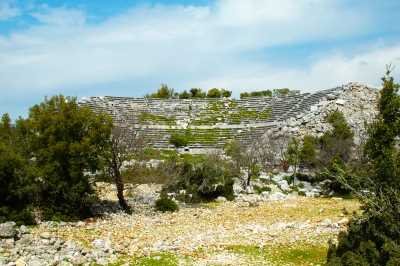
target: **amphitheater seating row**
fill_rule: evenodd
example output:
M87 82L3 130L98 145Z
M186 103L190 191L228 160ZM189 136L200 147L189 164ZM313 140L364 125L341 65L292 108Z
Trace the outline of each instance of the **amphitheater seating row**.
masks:
M197 137L198 143L191 143L188 148L222 148L228 139L235 138L244 143L248 143L264 134L268 130L277 130L276 124L286 120L303 114L309 111L311 107L326 98L340 88L336 88L328 90L321 91L314 93L308 93L274 97L251 97L238 100L234 100L234 105L230 99L154 99L109 96L99 97L91 97L80 100L80 105L89 107L96 112L104 112L112 116L114 123L122 125L129 125L142 133L155 148L167 148L171 147L169 140L171 133L181 130L174 127L169 128L165 128L156 127L158 121L140 121L141 114L146 113L156 116L173 118L176 121L192 121L198 119L203 119L215 115L214 111L209 108L214 103L219 102L220 106L225 106L223 110L232 113L244 108L247 110L261 112L265 110L271 110L271 115L266 119L242 119L237 127L228 129L218 129L218 124L213 126L217 128L212 130L218 135L217 139L211 142L207 139L201 140L201 134ZM146 124L151 126L144 126Z

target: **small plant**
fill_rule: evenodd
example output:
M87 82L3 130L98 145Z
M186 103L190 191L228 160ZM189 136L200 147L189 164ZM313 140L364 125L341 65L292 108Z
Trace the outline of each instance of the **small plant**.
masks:
M267 186L258 186L256 185L253 187L255 191L259 194L261 194L263 192L270 192L271 190L271 188Z
M286 180L288 184L293 184L294 182L294 175L286 175L288 176L284 176L284 180Z
M165 212L174 212L179 210L179 207L175 201L165 195L162 195L155 203L155 207L158 211Z
M297 173L295 176L297 180L301 181L312 182L313 177L309 175L301 173Z
M178 148L179 147L183 147L188 145L189 141L189 139L187 135L174 133L174 134L171 135L170 139L170 143L174 145L174 146Z

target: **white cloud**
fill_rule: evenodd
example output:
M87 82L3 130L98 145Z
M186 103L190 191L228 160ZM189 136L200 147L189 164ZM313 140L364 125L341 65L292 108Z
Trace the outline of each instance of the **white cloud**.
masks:
M276 68L271 65L265 64L253 65L255 64L243 65L238 68L230 69L227 75L216 77L200 82L202 86L208 87L211 84L215 84L221 87L233 88L236 93L242 90L251 88L255 89L276 88L288 87L305 91L313 91L323 89L331 88L351 82L360 82L375 87L379 87L381 79L384 73L386 65L390 64L400 67L400 60L397 58L400 53L400 43L396 45L388 47L376 47L364 52L350 56L346 56L338 53L330 54L320 58L314 62L308 67L303 68L299 67ZM394 73L396 80L400 80L400 70L395 68Z
M265 0L219 0L215 5L199 7L189 6L143 6L132 9L99 24L88 23L85 13L80 10L63 8L52 9L47 7L36 10L32 15L42 24L0 38L0 90L3 95L26 91L42 94L65 92L73 88L91 88L115 82L131 83L132 90L139 87L138 80L149 80L148 84L155 86L164 81L178 88L223 86L237 90L244 88L293 87L310 88L327 87L354 80L371 83L379 78L386 63L399 56L399 45L388 47L373 47L366 51L351 56L330 52L307 66L274 67L274 62L250 61L246 59L246 54L280 45L288 45L314 41L324 41L363 34L371 30L369 13L358 14L357 10L351 11L332 0L283 0L279 1Z
M35 18L40 22L47 25L59 27L68 26L72 27L77 26L81 26L85 24L86 20L86 16L84 12L80 10L74 9L68 9L64 7L58 8L50 8L47 6L42 6L39 12L34 12L30 15Z
M13 0L1 0L0 3L0 21L3 21L8 20L17 16L20 14L20 11L16 6Z

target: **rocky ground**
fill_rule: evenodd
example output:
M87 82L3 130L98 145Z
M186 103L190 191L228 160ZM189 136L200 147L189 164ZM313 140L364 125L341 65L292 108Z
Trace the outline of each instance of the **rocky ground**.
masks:
M190 206L182 204L179 213L161 213L154 210L150 203L156 196L159 186L133 186L127 194L134 208L134 212L131 216L120 212L115 208L110 208L108 213L101 218L82 221L74 223L54 222L46 222L32 228L18 227L11 223L0 225L0 265L151 265L320 265L324 263L329 239L335 239L338 233L345 228L349 214L358 209L358 203L354 200L346 200L338 198L313 198L294 195L275 198L250 194L242 194L235 202L227 202L222 198L212 203ZM101 196L111 202L115 201L115 195L112 187L100 183Z

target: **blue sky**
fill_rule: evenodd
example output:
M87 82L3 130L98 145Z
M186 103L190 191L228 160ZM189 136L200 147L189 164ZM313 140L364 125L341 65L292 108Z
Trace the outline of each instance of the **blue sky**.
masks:
M213 87L230 88L236 96L241 91L285 87L310 91L338 86L350 82L359 82L378 87L386 64L391 63L397 67L394 72L395 78L400 79L400 27L398 21L400 1L394 0L180 0L0 0L0 113L8 112L15 118L20 115L25 116L30 106L41 101L44 97L59 94L81 97L99 95L141 96L165 83L179 91L196 87L207 89Z

